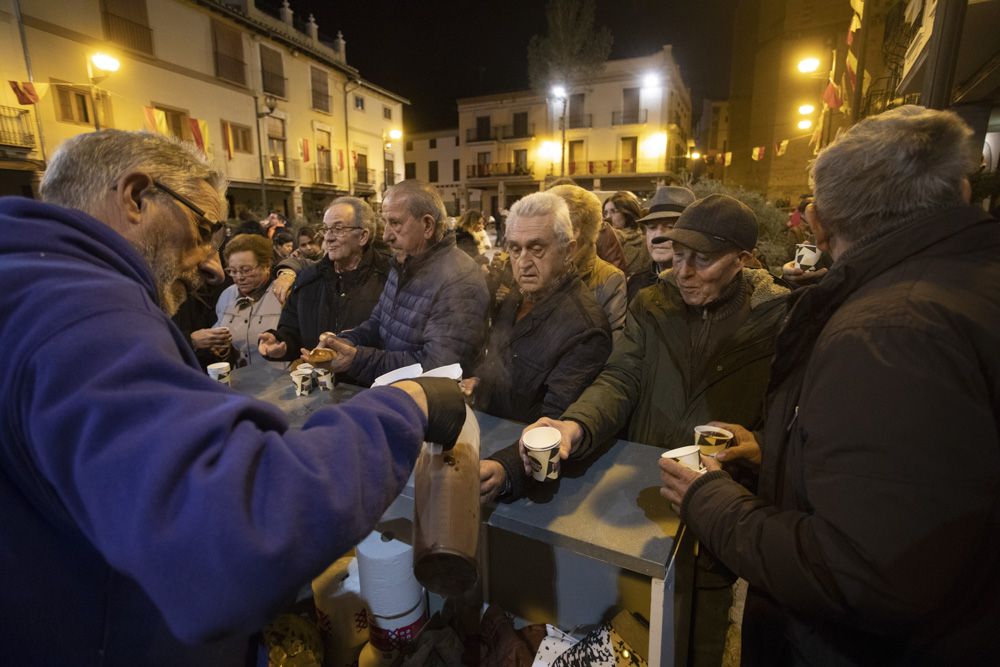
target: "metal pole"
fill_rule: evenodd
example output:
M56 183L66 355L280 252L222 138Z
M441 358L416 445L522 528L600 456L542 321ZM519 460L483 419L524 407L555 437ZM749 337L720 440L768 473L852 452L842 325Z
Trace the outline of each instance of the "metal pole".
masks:
M18 25L28 81L33 83L34 82L32 65L20 6L20 0L13 0L13 5L16 21ZM38 132L39 147L43 163L47 161L41 122L36 103L34 115Z
M566 120L567 100L567 96L563 96L562 101L561 132L561 170L560 177L565 176L566 140Z
M262 143L260 127L261 119L262 115L259 110L259 103L258 96L254 95L254 102L257 132L257 139L259 158L261 200L263 211L263 215L267 217L268 211L264 163L264 156L262 148Z
M928 108L945 109L951 105L952 100L954 76L959 52L959 45L963 31L967 0L938 0L934 20L933 29L927 46L926 67L921 94L921 103Z

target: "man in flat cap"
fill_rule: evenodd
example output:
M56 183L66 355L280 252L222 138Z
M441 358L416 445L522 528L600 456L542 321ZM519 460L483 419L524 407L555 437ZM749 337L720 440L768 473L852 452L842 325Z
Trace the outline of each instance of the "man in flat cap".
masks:
M627 297L630 302L640 289L653 285L658 281L660 273L671 268L673 259L673 250L672 241L664 235L673 228L678 218L685 209L696 200L696 196L690 189L679 186L659 186L654 195L648 202L647 214L636 221L644 228L646 247L652 261L648 270L635 273L628 278L627 289Z
M716 420L752 426L761 421L761 409L777 332L785 314L785 288L779 286L767 271L744 268L757 241L757 220L751 208L726 195L711 195L686 207L666 235L672 242L672 269L662 274L656 284L639 292L630 304L623 338L617 342L605 368L595 381L564 413L561 420L542 419L528 427L549 424L562 432L560 456L564 459L585 459L624 429L629 440L669 449L693 443L693 427ZM691 626L690 647L693 665L720 665L733 579L703 549L695 574L695 608Z

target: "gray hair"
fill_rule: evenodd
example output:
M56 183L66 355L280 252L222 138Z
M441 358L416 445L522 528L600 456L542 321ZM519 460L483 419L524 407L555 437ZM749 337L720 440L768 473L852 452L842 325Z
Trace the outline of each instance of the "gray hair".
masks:
M368 203L359 198L351 196L342 196L334 199L329 205L326 210L336 205L346 205L352 208L353 214L353 223L361 227L365 230L369 232L370 239L369 244L375 239L376 229L376 224L374 211Z
M109 190L121 176L131 172L143 172L182 194L192 198L199 196L198 182L206 182L222 196L227 186L226 177L213 168L206 157L194 144L157 134L141 131L126 131L110 129L78 135L65 141L51 158L40 185L40 194L44 201L93 214L98 211Z
M554 233L561 246L565 249L574 239L574 234L568 206L562 198L548 192L536 192L528 195L517 201L510 209L506 223L508 229L514 227L522 218L537 217L550 217Z
M815 184L815 204L819 217L831 233L851 242L875 232L889 222L916 219L933 211L962 203L962 180L976 168L976 153L972 140L972 131L954 112L931 110L920 106L906 105L863 120L855 125L819 154L813 168Z
M552 187L547 192L557 196L564 200L568 207L573 225L580 230L579 243L594 247L603 221L603 215L601 201L594 193L576 185L564 184Z
M421 218L425 215L429 215L433 218L435 226L434 241L442 240L446 230L447 212L442 199L434 186L415 179L408 179L387 188L382 201L390 197L401 198L405 201L408 212L415 218Z

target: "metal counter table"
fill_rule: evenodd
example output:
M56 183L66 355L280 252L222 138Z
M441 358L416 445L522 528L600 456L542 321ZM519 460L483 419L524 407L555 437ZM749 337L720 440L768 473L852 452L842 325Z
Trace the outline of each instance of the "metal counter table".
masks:
M558 482L539 485L539 489L551 491L546 499L526 498L485 511L482 516L491 530L500 530L582 556L599 563L649 578L650 665L683 664L687 646L674 646L676 580L678 565L685 573L682 577L686 584L690 547L679 548L680 521L659 494L658 448L619 440L585 470L564 469L565 473ZM347 400L364 389L340 384L331 392L319 391L297 398L288 372L273 366L257 366L236 370L232 376L232 389L258 397L283 409L293 426L301 426L313 411L327 405ZM518 440L524 425L476 412L481 431L481 457L486 457ZM412 476L393 508L394 515L412 517L413 482ZM678 632L683 637L688 614L677 609Z

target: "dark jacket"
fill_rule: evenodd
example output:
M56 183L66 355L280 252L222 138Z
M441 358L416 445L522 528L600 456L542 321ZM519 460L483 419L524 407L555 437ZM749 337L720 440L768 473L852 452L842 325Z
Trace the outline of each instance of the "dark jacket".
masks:
M744 665L963 665L996 664L1000 649L1000 482L1000 225L975 207L955 207L900 228L875 241L850 248L818 285L797 290L788 323L781 333L768 397L758 497L727 480L724 472L709 473L690 486L681 515L710 550L752 585L744 616Z
M655 262L649 261L644 269L627 277L627 298L630 303L640 290L655 284L659 279L659 275L661 271Z
M314 264L306 266L298 276L283 310L275 333L277 338L287 344L287 350L284 361L299 358L301 348L313 349L318 343L319 335L324 332L340 333L367 320L379 299L389 274L389 258L369 248L365 249L358 268L342 273L337 272L332 261L327 257Z
M692 338L688 311L670 273L654 286L641 290L630 306L625 331L599 377L562 416L578 422L584 427L585 437L573 458L586 458L599 444L612 440L624 429L630 441L670 448L692 443L694 426L713 420L753 423L759 420L777 331L784 316L787 290L778 286L766 271L744 269L742 279L747 281L751 309L745 322L702 363L692 364Z
M6 352L0 387L0 592L3 610L0 634L4 665L123 665L244 666L249 634L262 626L327 565L363 538L403 487L413 467L426 423L415 403L395 388L376 388L354 398L349 405L324 407L311 415L302 429L290 429L285 415L275 407L230 390L209 378L199 367L187 339L160 308L152 274L141 256L124 237L84 213L18 198L0 198L0 344Z
M606 317L590 291L574 272L565 278L555 291L539 303L519 321L514 321L524 298L515 290L503 303L493 323L485 359L473 373L481 379L475 393L475 408L499 417L529 423L543 416L558 418L600 372L611 350L611 333ZM491 456L503 465L512 484L512 497L520 496L525 477L516 445Z
M367 321L344 333L343 337L358 346L357 354L347 373L368 385L378 376L404 366L419 363L426 369L460 362L464 369L470 369L481 351L485 338L489 296L483 271L468 255L456 248L454 235L448 234L421 256L408 257L402 265L393 258L391 272L376 307Z

